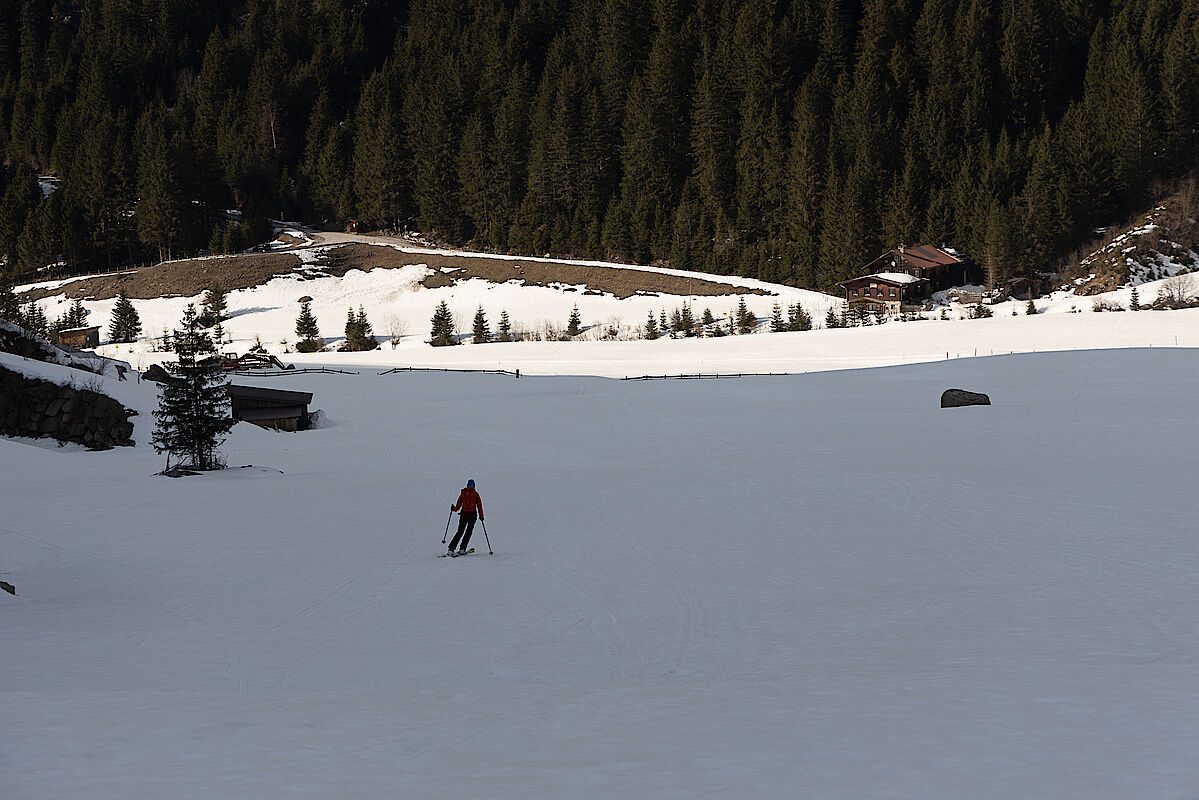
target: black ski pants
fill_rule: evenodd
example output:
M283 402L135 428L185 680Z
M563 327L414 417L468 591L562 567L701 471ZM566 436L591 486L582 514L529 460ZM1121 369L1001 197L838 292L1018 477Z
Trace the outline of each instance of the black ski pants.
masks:
M477 519L477 512L464 512L460 513L460 518L457 531L450 544L449 549L452 550L460 549L464 550L468 548L468 542L471 537L475 523Z

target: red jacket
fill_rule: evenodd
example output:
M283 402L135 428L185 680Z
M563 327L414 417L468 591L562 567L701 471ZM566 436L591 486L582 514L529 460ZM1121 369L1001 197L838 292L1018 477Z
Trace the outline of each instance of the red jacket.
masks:
M477 512L481 517L483 513L481 497L473 487L463 488L457 501L451 511L458 511L460 510L464 513L470 513Z

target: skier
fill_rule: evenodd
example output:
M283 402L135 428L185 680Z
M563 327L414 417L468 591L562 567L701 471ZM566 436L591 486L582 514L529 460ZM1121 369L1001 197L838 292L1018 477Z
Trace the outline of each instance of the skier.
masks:
M477 518L484 519L481 498L475 488L475 481L471 478L462 490L457 501L451 508L451 512L460 511L460 518L457 532L450 543L447 555L453 556L465 554Z

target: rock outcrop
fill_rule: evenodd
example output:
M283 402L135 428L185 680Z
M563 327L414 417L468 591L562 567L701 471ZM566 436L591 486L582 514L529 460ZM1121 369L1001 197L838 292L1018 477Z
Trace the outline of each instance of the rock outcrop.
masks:
M0 366L0 434L36 438L48 437L64 442L74 442L96 449L133 445L134 424L128 420L138 412L127 409L115 399L91 390L30 377Z

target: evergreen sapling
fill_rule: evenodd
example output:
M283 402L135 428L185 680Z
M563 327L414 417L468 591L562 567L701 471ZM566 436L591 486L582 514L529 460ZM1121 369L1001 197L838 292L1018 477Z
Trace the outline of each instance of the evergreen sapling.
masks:
M118 343L125 343L132 342L141 334L141 325L138 313L126 293L122 291L118 296L113 312L109 330L109 337L111 341Z
M735 319L738 332L742 334L749 334L753 332L757 322L756 316L749 310L743 296L739 301Z
M576 304L573 308L569 318L566 330L566 335L570 337L575 337L582 333L582 326L580 313Z
M215 347L200 321L193 305L189 304L182 320L182 327L174 332L172 344L177 360L163 365L172 378L161 384L158 408L154 412L156 422L152 443L157 453L167 453L167 468L174 464L202 470L218 469L223 466L218 455L218 448L233 425L228 394L228 381Z
M681 326L681 331L685 337L691 337L695 335L695 323L689 303L684 303L680 316Z
M296 351L303 353L319 352L323 346L323 340L320 333L317 321L311 310L311 300L303 300L295 328L297 338Z
M455 344L453 337L453 317L445 301L441 301L436 308L432 319L431 336L430 342L432 346L447 346Z
M491 339L491 335L483 307L480 305L477 310L473 323L473 335L472 342L477 344L482 343L488 343Z
M780 304L776 302L773 304L771 320L771 332L777 333L788 331L788 326L784 321Z

